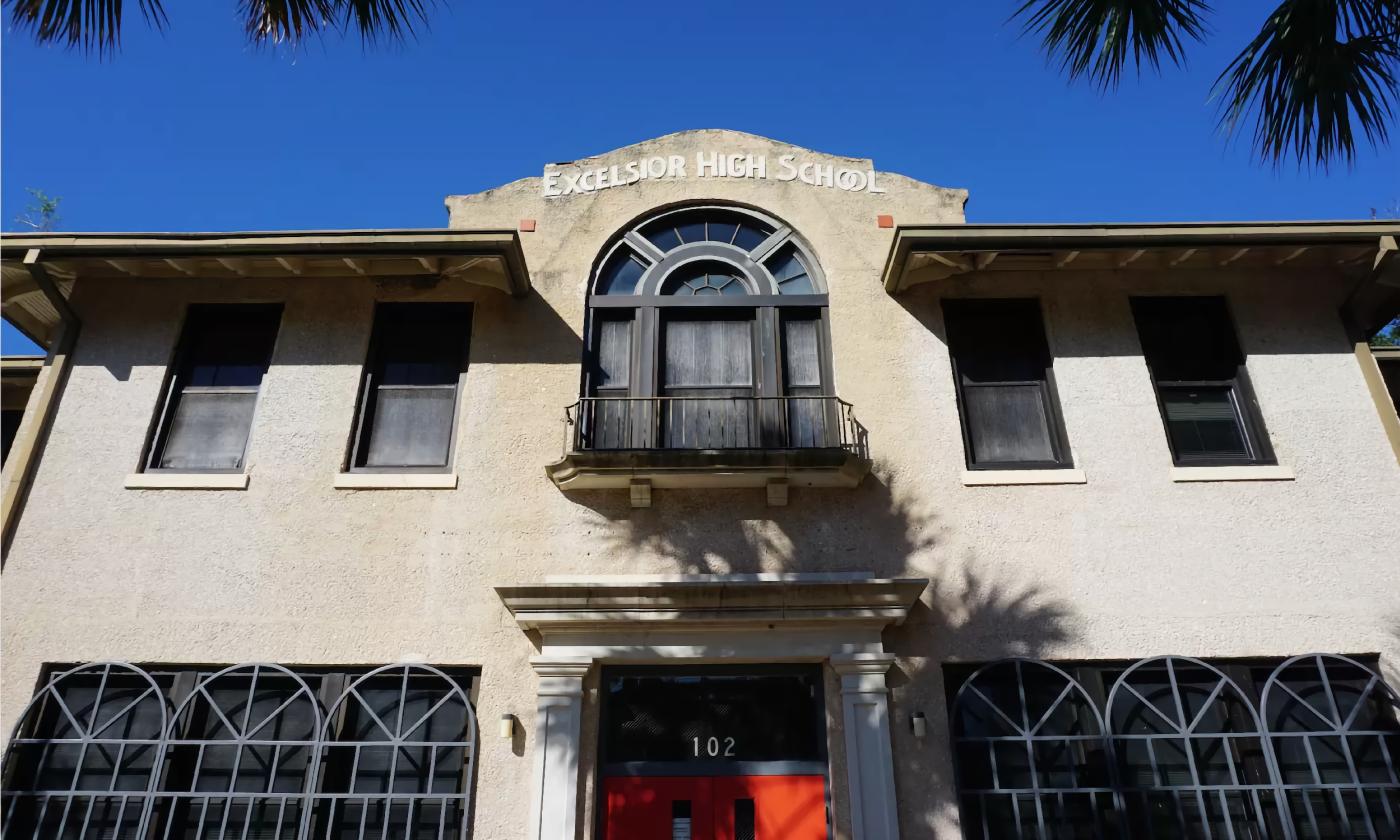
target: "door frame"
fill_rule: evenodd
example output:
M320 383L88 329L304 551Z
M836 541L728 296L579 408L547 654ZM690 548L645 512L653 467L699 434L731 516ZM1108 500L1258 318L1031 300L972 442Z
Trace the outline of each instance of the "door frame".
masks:
M903 622L928 585L927 578L879 579L865 573L797 573L785 574L640 576L630 575L551 579L541 583L497 587L497 593L522 630L531 633L540 653L529 660L539 679L529 840L574 840L597 837L597 825L579 825L583 784L580 765L586 679L596 665L685 665L790 662L828 664L839 683L841 716L828 715L829 788L834 790L837 764L845 764L846 800L834 796L829 830L848 829L853 840L899 840L886 674L896 658L883 650L882 630ZM598 779L596 763L589 773Z
M676 662L664 664L604 664L600 669L600 681L596 757L596 774L593 837L611 840L606 833L606 780L614 777L711 778L731 776L818 776L822 778L827 840L835 840L835 818L831 774L829 740L832 734L827 715L826 680L823 666L819 663L782 661L778 662L725 664ZM806 673L815 677L818 690L815 712L821 725L812 734L816 739L818 758L809 761L797 760L758 761L608 762L606 743L611 714L609 694L605 687L607 678L619 675L702 675L706 673L721 674L758 674Z

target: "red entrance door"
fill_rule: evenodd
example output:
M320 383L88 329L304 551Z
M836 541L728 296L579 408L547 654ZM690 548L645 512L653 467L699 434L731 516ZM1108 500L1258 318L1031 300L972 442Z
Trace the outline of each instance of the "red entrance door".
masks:
M828 840L824 776L781 776L613 777L604 779L605 805L604 840Z

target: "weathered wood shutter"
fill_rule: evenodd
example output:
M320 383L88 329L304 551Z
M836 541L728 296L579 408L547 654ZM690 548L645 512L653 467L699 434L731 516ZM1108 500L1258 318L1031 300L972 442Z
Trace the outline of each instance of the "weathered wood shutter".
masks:
M590 373L591 395L596 398L581 419L589 448L600 449L632 448L641 445L644 436L643 425L634 422L646 416L640 407L628 401L630 390L633 319L629 318L608 318L599 320L596 331L597 339L593 368Z
M755 445L753 401L754 388L753 325L751 312L740 318L712 319L671 319L664 324L661 384L662 396L674 398L661 401L661 421L666 447L694 449L747 448Z
M788 398L786 409L786 434L782 445L790 448L828 446L828 424L826 400L820 399L823 395L821 363L820 322L814 315L784 317L782 325L784 392Z

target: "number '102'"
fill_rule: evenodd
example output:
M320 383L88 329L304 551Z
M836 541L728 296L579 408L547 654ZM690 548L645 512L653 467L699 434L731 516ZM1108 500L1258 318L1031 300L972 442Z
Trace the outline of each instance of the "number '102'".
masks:
M733 757L736 743L734 737L726 737L722 739L713 736L703 741L698 737L692 737L693 757Z

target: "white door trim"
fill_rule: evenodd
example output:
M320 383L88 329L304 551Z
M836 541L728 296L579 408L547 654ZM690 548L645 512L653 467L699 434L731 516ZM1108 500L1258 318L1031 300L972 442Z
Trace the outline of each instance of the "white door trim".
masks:
M923 579L881 579L859 575L763 575L592 578L498 587L497 592L522 629L539 633L541 654L530 661L539 677L530 840L574 840L580 837L579 813L583 682L594 663L828 661L841 679L842 719L853 840L899 840L890 734L886 673L895 658L882 649L881 630L902 622L928 583Z

